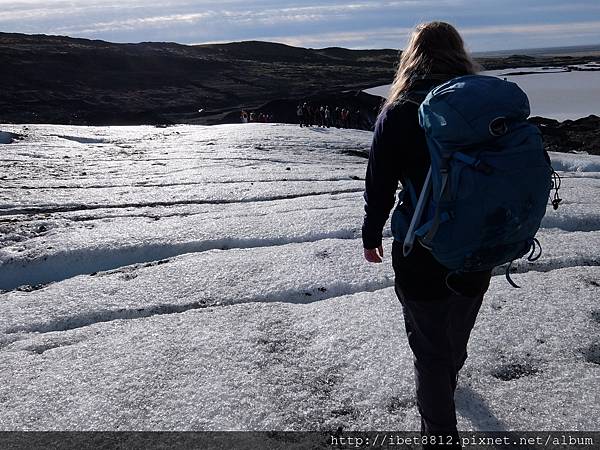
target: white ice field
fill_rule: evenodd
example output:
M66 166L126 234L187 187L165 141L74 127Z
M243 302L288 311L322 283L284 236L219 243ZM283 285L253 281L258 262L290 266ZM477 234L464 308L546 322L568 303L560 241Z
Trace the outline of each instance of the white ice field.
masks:
M210 126L138 127L1 126L1 130L25 136L0 147L0 430L329 430L418 429L411 358L404 331L401 307L393 292L389 234L385 244L386 263L374 266L363 261L360 234L365 158L372 136L370 132L263 124ZM539 235L545 253L537 263L520 263L514 278L523 288L512 289L501 275L493 278L469 345L470 356L460 376L457 400L460 430L596 430L600 421L600 158L584 155L552 154L553 164L563 174L562 205L558 211L549 210Z

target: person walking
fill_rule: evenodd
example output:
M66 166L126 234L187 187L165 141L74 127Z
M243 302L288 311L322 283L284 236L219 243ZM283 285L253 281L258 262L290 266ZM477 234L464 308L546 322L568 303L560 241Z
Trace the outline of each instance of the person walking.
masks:
M308 104L305 101L302 107L302 109L303 115L302 122L305 127L309 127L310 125L310 113Z
M467 358L467 343L485 294L489 286L491 271L473 272L454 274L435 260L427 249L417 243L408 255L404 256L402 246L404 235L394 221L406 216L409 222L416 202L402 190L392 221L393 240L392 251L392 263L395 274L395 292L402 306L407 338L414 357L414 367L417 403L421 419L421 432L425 449L437 448L441 437L444 441L439 448L460 448L454 399L459 372ZM465 50L462 38L452 25L440 21L417 25L402 56L389 96L376 121L365 181L365 215L362 230L364 257L368 262L381 263L383 255L382 231L395 202L395 193L399 182L405 187L412 183L415 192L421 192L430 164L430 159L424 133L418 122L418 107L420 102L411 98L416 91L425 92L452 78L476 73L477 67Z
M296 113L299 123L300 127L303 127L303 123L304 123L303 119L304 115L304 110L302 104L298 104L296 111Z

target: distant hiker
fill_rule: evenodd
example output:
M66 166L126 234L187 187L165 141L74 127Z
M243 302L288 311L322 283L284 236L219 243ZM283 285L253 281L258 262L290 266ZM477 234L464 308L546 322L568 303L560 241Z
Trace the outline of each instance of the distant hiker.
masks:
M241 113L241 119L242 123L248 123L248 114L247 112L243 110Z
M349 112L347 109L343 108L341 111L341 124L342 128L348 128L349 126Z
M303 123L306 127L310 126L310 111L307 102L304 102L303 107Z
M340 128L341 124L341 117L340 119L341 112L339 107L336 107L334 111L333 118L334 125L336 128Z
M296 114L299 122L300 127L303 127L303 114L304 116L302 105L300 104L299 103L296 110Z
M330 127L331 123L331 113L328 105L327 107L326 105L324 113L324 119L325 125L328 129Z
M459 372L467 357L467 343L491 277L491 270L454 274L437 262L427 249L417 243L407 257L403 255L402 236L393 235L392 262L395 274L395 291L402 305L408 342L413 353L418 410L421 416L421 432L423 436L442 438L445 442L450 435L456 444L439 446L444 449L459 448L454 396ZM418 122L418 107L420 102L411 101L411 94L416 91L427 91L454 77L476 73L475 65L465 51L462 38L453 26L442 22L432 22L418 26L411 36L407 48L403 51L389 98L382 109L376 122L366 176L365 203L365 215L362 232L365 259L370 262L381 262L383 254L382 241L382 230L395 203L395 194L399 180L403 187L412 185L417 193L421 192L430 164L430 159L424 133ZM403 196L394 214L410 213L415 206L416 199ZM424 448L438 448L427 443Z

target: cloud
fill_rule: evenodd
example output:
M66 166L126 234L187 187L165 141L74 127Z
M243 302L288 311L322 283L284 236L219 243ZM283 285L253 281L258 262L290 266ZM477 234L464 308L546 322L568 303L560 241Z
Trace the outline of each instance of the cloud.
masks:
M62 0L46 1L26 0L0 1L0 28L6 31L57 34L125 42L154 40L189 43L259 39L310 47L341 46L360 48L402 47L413 26L420 21L443 20L456 24L474 50L513 48L522 48L528 45L570 45L600 42L600 21L589 20L600 7L596 0L581 0L568 4L561 0L546 0L543 5L524 5L522 0L419 0L373 1L359 0L335 1L306 0L299 2L283 0L165 0L159 3L140 0L121 2L113 0ZM523 24L523 17L535 23Z
M95 23L89 27L74 28L72 27L60 27L52 29L54 32L65 33L95 33L107 31L138 30L148 28L161 28L173 26L175 24L195 24L199 22L216 16L215 12L210 11L203 13L181 14L175 14L163 16L154 16L139 18L119 20Z
M499 35L503 38L503 42L513 42L519 48L519 41L524 43L535 40L552 38L552 42L556 39L565 39L570 37L599 36L600 21L581 22L552 24L517 24L458 27L460 33L464 36L467 43L473 43L473 50L482 50L476 43L479 39L488 36ZM259 39L281 42L290 45L308 47L345 46L353 48L403 48L415 27L388 27L348 31L317 33L313 33L301 35L275 36L265 36ZM498 49L507 48L498 43Z
M527 33L542 34L554 34L558 33L565 34L570 34L574 32L579 33L588 33L598 34L600 31L600 21L589 21L585 22L574 22L546 24L517 24L497 25L461 28L461 32L466 35L499 34L509 33L510 34L523 34Z
M344 46L354 48L373 48L372 42L386 42L386 46L390 48L401 48L415 27L407 27L405 28L373 29L366 30L350 31L315 33L302 35L286 36L269 36L261 38L261 40L273 40L290 45L306 47Z
M224 26L242 25L247 26L282 25L288 23L308 24L312 26L317 22L329 21L343 18L350 19L365 11L380 11L393 5L413 5L419 3L411 0L401 2L378 2L323 5L296 6L256 9L233 8L227 9L219 8L207 11L172 14L165 15L161 14L132 18L124 18L116 20L94 22L79 26L56 27L52 30L57 32L88 33L155 28L161 28L183 24L195 23L211 18ZM80 11L88 11L101 6L89 6L79 8ZM49 12L37 12L42 17ZM60 10L52 10L53 13L60 13ZM72 9L71 14L77 11ZM127 11L123 11L126 16ZM247 2L244 6L248 6Z
M325 6L320 5L297 7L271 8L254 10L234 9L218 9L201 12L161 15L154 15L136 18L126 18L108 21L94 22L79 26L70 26L54 27L51 31L61 33L97 33L110 31L139 30L170 27L181 25L205 22L209 19L213 20L221 26L258 26L273 25L280 26L287 23L308 24L313 25L317 22L322 22L345 16L350 18L359 11L364 10L376 11L383 6L382 2L344 4ZM92 8L89 6L81 9L83 10Z

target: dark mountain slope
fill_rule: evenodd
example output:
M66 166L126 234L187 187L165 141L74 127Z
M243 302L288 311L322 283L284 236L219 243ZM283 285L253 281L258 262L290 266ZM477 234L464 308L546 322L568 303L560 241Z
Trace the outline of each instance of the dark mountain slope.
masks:
M234 119L241 109L256 109L273 101L284 100L288 106L302 99L311 99L316 103L331 102L331 95L391 83L399 55L397 50L352 50L336 47L309 49L274 43L255 41L190 46L171 43L116 44L103 41L54 36L0 33L0 122L96 124L216 123ZM552 66L600 60L600 56L512 55L505 57L479 59L487 69L514 67ZM373 110L372 104L380 100L344 94L334 106Z
M192 46L168 43L115 44L106 42L55 36L10 34L0 34L0 59L4 67L0 74L0 122L88 123L92 124L202 121L202 116L243 108L251 108L280 97L299 97L361 88L387 83L391 78L398 55L396 51L335 51L331 49L315 50L264 42L246 42Z

